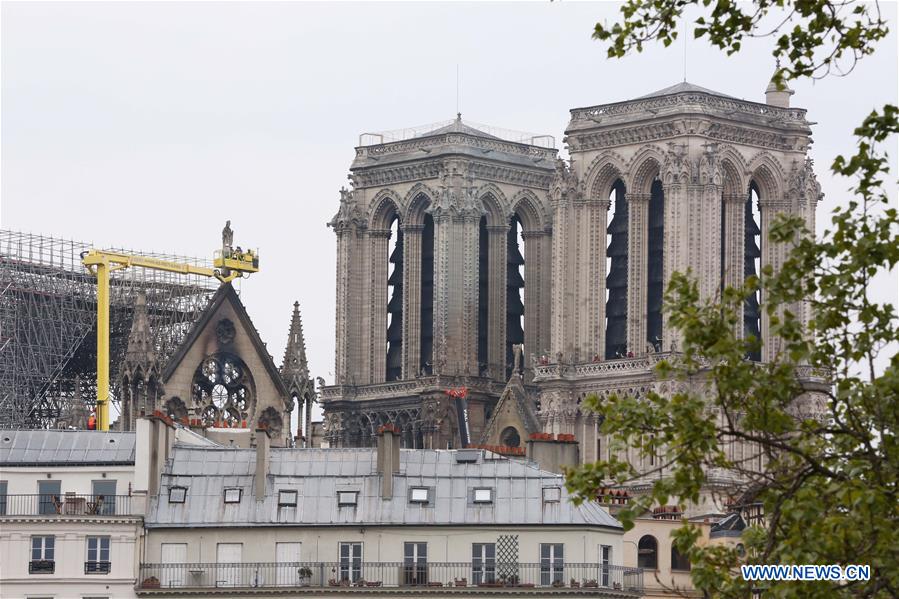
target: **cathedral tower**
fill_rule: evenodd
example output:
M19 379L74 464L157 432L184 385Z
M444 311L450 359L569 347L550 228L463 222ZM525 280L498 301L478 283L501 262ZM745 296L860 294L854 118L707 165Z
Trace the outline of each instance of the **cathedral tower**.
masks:
M512 346L523 342L527 352L535 353L549 347L551 240L551 215L546 193L552 178L556 152L547 136L501 133L464 123L460 115L456 120L404 134L363 134L351 169L352 191L341 190L340 209L330 224L337 236L337 347L335 385L324 390L326 437L332 445L370 445L379 426L390 423L400 427L405 446L426 447L456 446L479 433L512 370ZM447 391L466 396L450 401ZM455 409L464 398L469 409Z

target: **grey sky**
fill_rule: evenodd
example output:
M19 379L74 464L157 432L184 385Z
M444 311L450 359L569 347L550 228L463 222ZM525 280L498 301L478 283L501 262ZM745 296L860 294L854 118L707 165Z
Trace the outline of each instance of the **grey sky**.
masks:
M294 299L300 300L312 372L333 381L335 241L325 223L335 212L359 133L412 126L453 118L456 111L456 64L463 67L463 115L474 122L555 135L559 148L570 108L633 98L682 80L683 46L649 46L644 54L618 61L606 60L603 45L590 38L594 21L615 18L615 3L375 4L263 3L2 3L2 227L90 241L99 246L117 246L211 257L225 219L232 219L236 244L260 248L263 272L242 283L242 297L271 352L280 363ZM827 197L818 214L819 229L828 226L830 209L846 195L847 182L831 178L828 168L835 154L853 152L852 130L872 108L897 100L897 37L894 33L848 77L794 84L793 104L807 108L815 127L812 154ZM694 40L688 46L688 81L735 96L760 102L774 67L769 38L747 43L740 55L729 57ZM896 279L883 279L876 288L879 298L896 297ZM882 7L895 29L896 4Z

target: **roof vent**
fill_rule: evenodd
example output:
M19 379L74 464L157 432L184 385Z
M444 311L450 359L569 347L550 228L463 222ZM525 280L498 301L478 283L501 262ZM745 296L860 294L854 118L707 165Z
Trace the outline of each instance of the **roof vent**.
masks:
M481 450L457 450L455 455L456 459L456 463L477 463L479 460L481 454Z

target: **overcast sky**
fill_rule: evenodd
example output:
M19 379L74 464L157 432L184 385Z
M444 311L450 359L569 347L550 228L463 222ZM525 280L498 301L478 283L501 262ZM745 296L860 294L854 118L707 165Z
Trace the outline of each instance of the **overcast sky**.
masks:
M241 284L243 300L268 347L280 364L294 300L300 300L312 373L333 382L335 271L335 238L325 223L335 214L359 133L412 126L453 118L456 111L456 68L462 65L462 117L478 123L555 135L560 147L570 108L629 99L676 83L683 78L684 48L680 41L668 50L651 44L643 54L618 61L606 60L603 44L590 39L594 21L616 18L616 3L355 4L291 3L2 3L2 179L1 227L144 250L208 257L219 245L223 221L231 218L236 244L260 248L263 271ZM827 199L818 211L819 231L828 225L830 209L846 196L847 182L831 178L828 168L836 154L853 152L852 130L872 108L897 102L897 37L892 32L872 57L865 58L848 78L796 83L793 104L808 109L816 140L811 150ZM774 67L769 38L746 43L742 52L730 58L696 40L687 46L687 80L747 100L761 101ZM896 280L882 280L877 294L895 298ZM885 3L883 9L895 29L896 3Z

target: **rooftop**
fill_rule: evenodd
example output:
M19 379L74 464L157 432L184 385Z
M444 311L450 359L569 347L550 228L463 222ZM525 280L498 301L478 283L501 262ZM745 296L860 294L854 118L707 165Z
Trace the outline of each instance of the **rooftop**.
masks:
M110 432L75 430L1 430L0 435L0 466L12 467L39 466L88 466L111 465L133 465L135 461L135 432Z
M301 525L579 525L620 529L621 525L601 506L589 502L576 507L569 499L562 476L542 471L532 464L501 457L489 452L475 452L475 461L465 461L465 454L450 450L400 450L400 470L394 477L392 498L382 499L376 449L272 449L264 501L255 501L255 450L192 447L178 444L163 474L158 497L152 499L146 521L148 527L234 526L290 524ZM410 503L411 488L424 487L430 489L428 503ZM168 488L187 487L184 503L169 503ZM474 503L474 488L492 488L492 502ZM279 494L283 490L297 492L295 507L279 506ZM356 493L356 506L338 506L338 491ZM240 502L224 504L224 489L241 488ZM552 488L559 501L543 501L544 488Z
M643 99L677 94L682 93L701 93L735 99L737 99L732 96L684 81L674 85L664 88L637 98L635 99Z
M359 141L359 147L370 146L455 133L499 141L530 145L547 148L555 148L555 138L551 135L526 132L500 128L463 120L460 112L455 119L447 120L414 127L385 131L360 134Z

